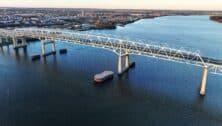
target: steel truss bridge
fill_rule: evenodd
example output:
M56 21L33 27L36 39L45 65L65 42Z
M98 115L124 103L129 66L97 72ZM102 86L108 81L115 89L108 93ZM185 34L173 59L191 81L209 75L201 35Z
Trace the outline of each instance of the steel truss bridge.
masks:
M123 72L122 63L122 57L125 57L125 69L129 68L129 54L148 56L149 57L157 58L170 61L182 63L198 66L203 68L203 75L201 85L200 94L205 96L205 91L208 71L214 74L222 75L222 60L201 56L199 51L191 52L192 51L187 51L183 49L170 48L169 46L162 46L155 44L143 43L116 38L99 35L85 33L69 31L62 30L48 29L30 28L24 29L18 29L10 30L0 29L0 44L3 43L2 38L6 37L12 39L13 45L14 48L18 48L26 46L26 38L32 38L40 40L42 45L42 55L46 55L45 48L45 44L52 43L52 51L55 51L55 41L64 41L93 47L105 49L109 50L117 54L119 58L118 59L118 72L119 74ZM20 40L20 43L17 41Z

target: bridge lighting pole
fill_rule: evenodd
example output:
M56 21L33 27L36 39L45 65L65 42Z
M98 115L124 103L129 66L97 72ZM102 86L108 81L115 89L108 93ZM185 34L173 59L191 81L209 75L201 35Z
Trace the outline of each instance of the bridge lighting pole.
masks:
M206 64L203 68L202 83L201 81L200 94L202 96L204 96L206 91L207 78L208 72L208 67Z

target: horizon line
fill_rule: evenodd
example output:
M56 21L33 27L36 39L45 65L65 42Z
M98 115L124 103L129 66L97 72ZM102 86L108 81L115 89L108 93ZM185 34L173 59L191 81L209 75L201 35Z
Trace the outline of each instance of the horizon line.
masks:
M148 9L140 8L142 9L136 8L100 8L84 7L79 7L81 8L75 7L24 7L8 6L0 6L0 8L27 8L40 9L38 8L43 9L91 9L106 10L148 10L146 11L150 10L163 11L221 11L222 13L222 9L220 10L204 9L166 9L168 8L162 9Z

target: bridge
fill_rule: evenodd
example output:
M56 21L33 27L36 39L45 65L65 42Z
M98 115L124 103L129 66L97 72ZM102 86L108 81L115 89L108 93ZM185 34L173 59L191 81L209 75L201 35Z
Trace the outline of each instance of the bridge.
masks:
M201 56L199 51L192 52L181 49L171 48L167 46L162 46L154 44L143 43L110 37L99 35L82 33L80 32L67 31L63 30L50 29L29 28L8 30L4 29L0 29L0 45L3 45L12 41L13 47L15 49L23 48L27 46L26 38L37 39L41 41L42 52L42 56L46 56L47 54L45 47L46 44L52 44L52 53L56 53L56 49L55 42L58 41L63 41L70 42L76 44L84 45L93 47L98 48L106 49L111 51L118 55L118 74L122 74L124 71L130 67L130 63L129 56L133 54L136 55L141 55L165 60L193 65L203 68L202 79L200 87L200 95L205 95L206 89L207 80L208 72L215 74L222 75L222 60L206 57ZM124 66L123 65L123 60L125 57Z

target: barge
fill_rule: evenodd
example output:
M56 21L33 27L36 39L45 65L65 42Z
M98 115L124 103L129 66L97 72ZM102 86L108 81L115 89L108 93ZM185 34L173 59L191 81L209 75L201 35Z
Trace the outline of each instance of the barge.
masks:
M94 76L94 82L99 83L106 82L104 81L109 80L113 78L114 72L110 71L104 71L104 72L97 74Z

